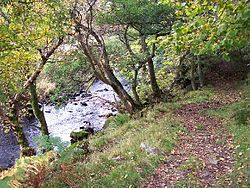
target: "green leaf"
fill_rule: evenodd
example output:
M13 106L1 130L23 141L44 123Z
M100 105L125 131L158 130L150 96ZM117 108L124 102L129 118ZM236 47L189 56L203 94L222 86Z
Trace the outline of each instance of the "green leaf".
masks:
M230 61L230 58L229 53L224 53L223 55L223 59L228 62Z

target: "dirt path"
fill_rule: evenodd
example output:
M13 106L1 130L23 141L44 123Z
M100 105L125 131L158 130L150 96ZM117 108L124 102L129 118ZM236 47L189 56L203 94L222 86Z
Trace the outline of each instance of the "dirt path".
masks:
M180 136L179 142L176 147L167 158L167 161L159 167L153 176L145 183L143 187L153 188L160 187L173 187L179 181L184 183L179 187L185 187L194 184L204 187L211 187L214 182L220 177L231 170L233 163L233 159L232 136L225 132L221 133L220 131L222 124L220 120L207 116L200 115L199 112L207 109L218 108L222 104L215 102L210 103L206 102L207 103L193 104L188 104L176 113L183 121L185 127L189 132Z
M234 77L223 77L215 72L214 75L210 73L213 78L210 83L214 86L217 94L215 100L211 102L196 103L184 105L176 114L182 121L187 131L187 133L180 135L179 141L170 155L166 156L166 160L147 181L143 183L141 187L148 188L167 187L212 187L217 181L221 177L231 171L234 163L234 153L232 135L225 130L220 119L204 115L200 112L212 109L216 109L228 104L232 103L240 99L241 95L238 91L234 89ZM227 181L229 188L230 186L230 180Z

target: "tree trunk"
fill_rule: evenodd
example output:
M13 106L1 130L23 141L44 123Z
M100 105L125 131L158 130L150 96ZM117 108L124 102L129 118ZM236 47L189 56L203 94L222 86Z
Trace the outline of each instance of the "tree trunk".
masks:
M79 34L77 38L81 46L81 48L86 56L94 71L95 76L102 81L107 84L110 85L119 97L129 113L133 113L136 109L137 107L133 99L132 98L123 87L119 80L117 79L112 70L109 64L109 58L107 53L105 44L102 38L94 31L81 25L82 28L83 26L83 30L87 30L93 37L96 41L99 46L100 51L99 58L96 57L96 53L93 52L88 40L87 41L87 42L83 40L85 38L83 34L79 31L78 32Z
M22 126L20 125L18 116L16 104L12 103L10 108L11 116L7 116L4 112L0 105L0 117L1 123L5 124L6 125L12 130L14 130L14 132L16 135L19 146L20 144L21 152L21 156L26 153L27 149L32 151L32 148L29 147L28 141L24 133L23 132ZM31 153L34 154L34 152Z
M10 117L6 116L14 128L15 132L17 136L18 143L20 144L21 148L21 155L28 156L34 155L35 154L35 150L33 148L29 147L28 141L23 132L22 126L20 125L19 121L18 110L19 112L18 105L18 101L20 101L22 97L22 95L30 86L37 78L41 72L44 66L47 62L50 57L55 51L62 43L63 42L63 38L59 38L58 42L50 49L47 49L45 54L42 49L37 49L40 53L42 60L36 69L24 84L21 92L17 93L14 98L12 102L10 112L12 116L13 117ZM0 116L2 113L0 109L0 111Z
M27 150L33 150L33 149L29 147L29 144L27 139L24 133L23 134L23 129L19 122L19 119L17 107L17 102L14 102L11 106L11 122L13 122L14 130L16 134L18 143L20 146L21 150L20 157L23 156L27 156L26 153ZM33 155L33 152L32 153Z
M143 62L139 62L139 66L137 69L134 64L133 66L132 66L134 70L134 78L132 84L132 91L135 98L135 102L138 106L142 106L142 104L141 104L139 96L137 92L137 85L138 73L140 69L143 65L144 64L146 63ZM127 49L132 58L136 59L135 60L139 59L135 54L132 49L129 42L128 35L128 30L129 26L126 26L124 34L124 42Z
M135 101L138 106L142 106L141 101L140 103L140 98L137 91L137 83L138 73L138 69L135 69L134 72L134 77L132 85L132 91L135 98Z
M47 135L49 136L48 126L47 125L44 114L42 110L40 110L38 100L36 89L36 83L33 82L30 86L31 101L32 107L34 114L39 121L41 126L41 130L43 135Z
M198 62L197 60L198 68L197 66L199 81L201 89L204 85L204 76L203 71L201 65L200 59L198 56Z
M96 1L89 5L87 13L89 13L89 16L87 20L87 25L82 23L82 19L78 19L79 17L74 16L73 18L76 25L76 32L78 33L77 38L84 53L92 67L97 78L101 80L105 83L111 86L116 93L119 97L129 113L133 113L137 107L132 97L128 94L114 74L109 64L109 59L104 40L101 35L98 35L93 28L93 7ZM77 10L76 12L78 15L79 13Z
M11 119L14 124L16 133L17 135L18 142L21 146L25 148L25 147L29 147L28 141L25 135L24 135L22 127L19 122L19 118L18 116L16 104L13 104L12 106L11 115L12 115Z
M92 66L93 67L97 65L98 66L94 68L97 69L97 68L100 70L94 70L94 73L97 78L107 84L110 85L121 100L124 105L129 113L133 113L135 111L136 107L136 105L131 96L125 90L120 82L113 73L111 69L110 71L109 65L108 65L105 63L101 65L100 64L99 62L93 60L94 58L91 54L90 55L86 49L86 45L85 47L83 43L82 45L82 49L85 55L86 55L89 62Z
M155 97L160 98L162 94L162 93L157 83L156 77L155 75L155 71L153 61L154 60L150 57L148 60L148 66L150 79L150 83L152 88L154 98Z
M195 72L196 68L195 67L195 63L193 62L191 62L191 81L192 89L194 90L198 89L196 88L195 77Z
M108 79L110 82L109 84L113 89L119 97L123 103L126 108L127 111L132 114L135 110L136 110L137 106L131 96L129 95L120 82L116 77L111 70L105 70L107 74Z
M169 91L168 92L172 91L172 90L176 84L177 84L180 79L182 75L182 69L184 68L182 68L184 60L185 60L186 56L188 56L189 52L189 50L188 50L180 57L178 67L177 65L177 69L176 71L174 80L171 84L169 88Z
M19 143L22 148L26 148L29 147L28 141L26 137L23 132L22 126L17 122L15 122L15 129L17 136L18 143Z
M155 70L153 62L153 58L155 51L154 53L155 49L155 46L153 46L152 55L149 53L148 48L146 42L146 37L147 36L143 35L141 37L141 44L143 52L148 56L147 61L148 65L148 69L150 78L150 82L153 93L153 96L157 98L160 98L162 94L162 93L159 87L156 79Z

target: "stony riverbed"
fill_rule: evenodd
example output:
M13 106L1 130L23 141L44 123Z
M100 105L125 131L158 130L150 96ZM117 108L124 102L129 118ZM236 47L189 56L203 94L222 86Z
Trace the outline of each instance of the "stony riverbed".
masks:
M48 126L49 131L52 136L60 137L64 141L70 141L70 132L75 131L79 131L81 127L88 127L92 128L96 131L100 131L103 127L108 115L113 115L117 113L117 109L109 103L118 100L117 95L113 91L111 87L105 84L100 81L96 81L92 86L89 91L89 93L81 92L76 94L63 106L57 109L53 104L48 105L44 105L43 108ZM20 148L15 137L14 133L5 134L1 126L0 127L0 168L4 169L9 167L13 165L18 157L20 153ZM40 131L34 126L29 125L37 125L37 121L34 119L27 121L23 122L23 126L24 132L31 146L35 146L33 139L34 137L39 135ZM125 80L122 80L122 83L127 90L129 90L128 85Z

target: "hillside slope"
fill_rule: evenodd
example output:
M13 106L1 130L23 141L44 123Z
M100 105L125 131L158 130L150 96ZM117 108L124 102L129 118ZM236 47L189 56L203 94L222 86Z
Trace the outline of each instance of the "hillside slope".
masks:
M110 119L106 129L92 136L88 140L68 148L61 153L57 154L50 152L43 156L21 159L16 166L6 172L3 172L0 187L7 187L7 183L12 187L112 187L116 188L123 187L217 187L249 187L248 181L250 152L249 137L250 132L249 123L250 87L249 80L242 81L244 76L242 69L229 73L232 69L224 72L217 67L213 72L214 76L208 79L208 86L202 89L188 93L171 102L158 104L153 107L149 107L131 117L123 113Z
M215 185L219 187L228 187L247 186L247 177L237 177L240 179L226 178L222 184L221 179L234 171L234 168L237 163L236 159L239 154L235 149L235 144L237 139L242 139L240 144L247 143L246 133L249 132L249 119L242 124L236 121L232 117L237 116L237 111L232 113L233 107L238 105L240 112L248 107L249 109L249 96L246 92L242 95L242 88L237 87L238 82L244 78L244 72L235 64L232 65L224 63L211 67L215 71L209 73L210 78L208 81L213 87L215 94L210 100L197 103L191 103L184 105L175 114L181 119L184 126L188 132L180 137L176 146L168 156L166 162L159 167L153 176L143 183L142 187L191 187L211 187ZM246 160L248 150L240 153L240 157ZM226 111L223 119L216 114L222 110ZM235 138L235 134L242 129L247 131ZM231 130L232 125L237 126L233 133ZM250 112L246 110L246 116L250 117ZM211 116L210 112L214 112L214 116ZM231 119L231 125L227 120ZM246 85L245 90L249 89ZM244 168L248 167L243 165Z

